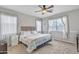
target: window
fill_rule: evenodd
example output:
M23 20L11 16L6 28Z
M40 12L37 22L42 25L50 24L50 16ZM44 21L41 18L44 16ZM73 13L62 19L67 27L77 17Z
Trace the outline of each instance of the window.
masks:
M14 34L18 33L17 32L17 17L15 16L13 16L5 14L1 14L1 35Z
M36 28L37 32L41 32L41 21L40 20L36 20Z
M49 20L49 32L52 31L63 31L64 30L64 26L63 17L62 18L52 19L54 20Z

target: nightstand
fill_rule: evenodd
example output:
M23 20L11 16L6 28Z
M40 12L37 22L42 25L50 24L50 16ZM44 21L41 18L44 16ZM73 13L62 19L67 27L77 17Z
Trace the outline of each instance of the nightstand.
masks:
M2 40L0 42L0 54L7 54L7 42Z

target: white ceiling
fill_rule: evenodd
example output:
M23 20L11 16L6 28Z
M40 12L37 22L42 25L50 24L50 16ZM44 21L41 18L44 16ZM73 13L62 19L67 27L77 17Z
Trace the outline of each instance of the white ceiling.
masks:
M47 13L43 15L42 14L41 12L36 13L34 12L41 9L36 5L1 5L1 7L2 7L13 10L26 14L34 16L39 17L41 18L46 17L60 13L69 11L77 9L79 9L79 5L54 5L53 12L54 13Z

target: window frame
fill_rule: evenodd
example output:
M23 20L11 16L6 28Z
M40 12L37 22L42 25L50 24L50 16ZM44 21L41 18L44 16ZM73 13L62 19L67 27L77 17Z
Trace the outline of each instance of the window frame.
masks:
M53 32L53 30L51 31L49 31L50 28L49 27L50 27L49 22L51 20L56 20L61 18L62 21L63 17L67 17L67 21L68 19L69 18L65 15L66 16L63 16L51 19L48 21L48 31L51 32ZM58 31L57 28L57 24L56 26L56 30L57 32L61 32L63 31ZM63 21L62 22L63 24Z

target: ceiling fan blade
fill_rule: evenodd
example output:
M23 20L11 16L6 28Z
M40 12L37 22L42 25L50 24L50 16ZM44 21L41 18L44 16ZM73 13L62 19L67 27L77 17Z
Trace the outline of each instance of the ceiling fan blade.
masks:
M55 6L53 5L50 6L46 9L49 9Z
M40 7L42 9L43 8L42 5L37 6Z
M52 13L54 11L50 10L48 10L46 11Z
M37 10L39 11L34 11L37 12L41 12L43 10Z
M46 9L46 5L43 5L43 9Z

